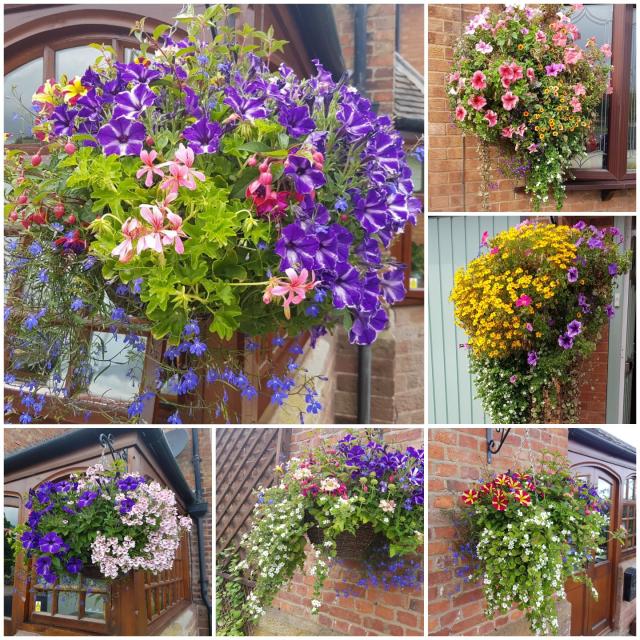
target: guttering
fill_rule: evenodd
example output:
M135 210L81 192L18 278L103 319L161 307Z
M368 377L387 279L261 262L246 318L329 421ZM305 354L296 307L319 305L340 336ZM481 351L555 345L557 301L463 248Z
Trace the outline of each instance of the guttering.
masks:
M598 450L599 451L629 462L636 463L636 451L630 444L628 448L623 446L602 435L600 429L578 428L569 428L569 440L580 443Z
M208 583L205 571L206 561L204 545L204 534L203 519L207 512L207 504L203 499L201 467L200 469L199 439L197 428L192 428L192 461L194 470L195 490L195 502L192 509L188 512L196 519L197 531L197 537L199 564L199 580L201 597L207 610L208 631L210 637L212 634L212 606L208 590Z

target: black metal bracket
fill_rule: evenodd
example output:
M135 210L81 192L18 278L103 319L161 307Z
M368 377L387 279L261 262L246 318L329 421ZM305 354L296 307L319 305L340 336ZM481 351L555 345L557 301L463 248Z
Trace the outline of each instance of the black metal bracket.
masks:
M499 442L496 442L493 437L494 428L486 428L487 450L487 463L490 464L492 460L492 455L498 454L502 447L511 429L512 428L500 428L494 429L500 437Z
M103 449L108 449L111 456L115 463L118 458L126 463L128 459L128 454L127 449L123 449L117 453L114 448L113 436L110 432L109 434L101 433L99 437L99 441Z

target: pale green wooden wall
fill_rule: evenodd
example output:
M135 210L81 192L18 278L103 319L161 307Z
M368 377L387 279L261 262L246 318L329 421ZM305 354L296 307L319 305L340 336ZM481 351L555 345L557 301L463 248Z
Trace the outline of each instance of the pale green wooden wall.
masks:
M478 400L474 399L475 391L468 369L468 357L465 349L459 349L458 345L466 342L467 336L454 324L453 305L448 299L452 288L455 271L478 255L481 236L484 231L488 231L490 237L520 222L520 216L430 216L428 227L428 302L429 324L429 366L428 377L429 389L428 410L430 423L441 424L486 424L487 419Z

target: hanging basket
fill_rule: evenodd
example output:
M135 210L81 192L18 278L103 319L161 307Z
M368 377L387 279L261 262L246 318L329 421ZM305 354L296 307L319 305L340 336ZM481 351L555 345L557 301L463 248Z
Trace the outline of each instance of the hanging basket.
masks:
M348 532L343 532L338 535L336 539L336 557L343 559L362 559L371 545L375 537L375 533L373 528L370 524L360 525L355 535ZM317 525L313 525L307 532L307 536L310 542L315 545L323 544L324 538L324 533Z

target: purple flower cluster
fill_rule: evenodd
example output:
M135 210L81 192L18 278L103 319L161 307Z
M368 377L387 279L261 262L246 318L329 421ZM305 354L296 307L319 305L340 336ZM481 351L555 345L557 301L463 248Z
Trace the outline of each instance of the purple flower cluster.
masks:
M338 442L337 451L344 459L344 463L352 469L351 478L369 477L373 473L380 482L379 486L381 491L385 492L388 484L392 482L407 491L410 495L403 505L406 510L411 510L415 505L424 505L424 449L417 449L409 446L404 453L396 450L388 450L387 445L383 445L371 440L364 446L353 442L358 439L349 434Z

